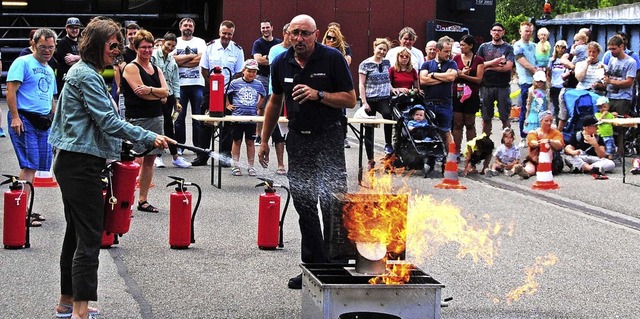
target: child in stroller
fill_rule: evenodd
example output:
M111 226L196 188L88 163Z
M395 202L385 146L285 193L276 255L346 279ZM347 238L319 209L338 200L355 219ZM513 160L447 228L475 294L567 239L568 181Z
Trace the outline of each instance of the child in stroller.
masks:
M397 121L394 147L397 159L394 163L394 167L404 167L410 169L422 169L425 178L431 175L437 163L441 163L441 172L444 171L445 148L444 143L433 121L435 117L433 113L429 111L421 104L417 98L414 98L404 102L395 100L393 111Z

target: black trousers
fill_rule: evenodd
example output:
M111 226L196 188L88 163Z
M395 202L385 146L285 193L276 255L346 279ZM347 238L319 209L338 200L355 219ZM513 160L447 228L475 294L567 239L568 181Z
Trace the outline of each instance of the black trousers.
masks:
M331 228L331 214L342 209L339 202L333 194L343 194L347 191L343 128L339 122L334 125L319 134L307 135L291 130L287 135L287 149L289 169L288 173L290 188L294 206L299 215L299 222L301 233L301 260L305 263L329 263L328 248ZM324 234L321 230L318 208L318 200L320 204Z
M174 128L174 124L171 117L172 112L175 106L176 102L175 96L172 95L167 97L167 102L162 106L164 124L163 127L164 135L175 140L176 139L175 134ZM169 143L169 150L171 155L177 155L177 148L175 144Z
M59 150L54 163L53 170L61 190L64 207L65 220L67 224L60 257L61 281L61 294L73 296L74 300L81 301L97 301L98 268L100 247L103 228L104 201L102 193L101 172L105 166L106 160L92 155Z
M233 123L227 122L222 122L223 126L220 132L219 138L222 139L221 149L217 150L223 156L231 159L231 150L233 141L232 138L232 129ZM211 148L212 126L205 125L201 122L198 122L200 135L198 139L198 145L195 146L206 149ZM209 108L209 98L207 93L205 93L201 110L203 115ZM208 156L204 154L198 154L198 158L200 159L208 160ZM225 115L231 115L231 111L224 109Z
M392 120L392 112L390 104L390 98L384 98L384 99L373 101L368 101L371 111L366 113L371 116L375 116L378 111L384 119ZM370 126L365 126L365 130L364 134L365 138L365 149L368 160L373 160L374 154L374 147L373 142L374 132L374 128ZM389 124L384 124L384 135L386 144L392 144L392 139L393 125Z

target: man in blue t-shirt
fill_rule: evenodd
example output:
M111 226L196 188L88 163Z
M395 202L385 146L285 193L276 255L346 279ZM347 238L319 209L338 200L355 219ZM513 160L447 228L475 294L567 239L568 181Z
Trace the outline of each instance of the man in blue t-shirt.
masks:
M454 40L446 35L438 40L436 47L436 58L423 63L419 74L420 82L424 95L427 109L433 112L436 116L435 123L445 143L454 142L451 133L451 126L453 115L452 88L453 83L457 77L458 68L456 63L450 59L452 46Z
M519 128L521 138L525 138L526 134L523 130L526 113L526 108L529 88L533 85L533 76L536 71L535 62L535 56L536 44L531 39L534 29L533 24L526 21L521 23L519 31L520 35L520 40L516 41L513 46L513 50L514 50L516 71L518 75L518 83L521 91L520 98L521 111L519 118Z
M54 70L47 64L55 52L56 36L55 32L47 28L41 28L34 33L35 49L33 54L20 57L13 62L7 74L7 104L9 109L8 120L10 126L9 133L20 167L19 179L33 183L36 171L50 171L52 158L52 150L48 142L49 128L52 116L55 110L55 102L53 97L57 92ZM30 226L40 226L38 223ZM30 191L27 187L26 192Z

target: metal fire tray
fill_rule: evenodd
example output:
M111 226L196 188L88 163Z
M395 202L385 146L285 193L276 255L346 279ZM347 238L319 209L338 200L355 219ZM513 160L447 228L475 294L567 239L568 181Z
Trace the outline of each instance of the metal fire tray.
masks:
M352 276L347 269L354 265L344 264L301 264L302 272L302 317L312 319L356 318L352 314L377 314L387 318L394 318L394 316L405 319L420 318L440 318L441 289L445 286L415 266L411 272L411 276L408 283L397 285L369 284L368 280L376 276ZM360 318L368 318L366 315Z

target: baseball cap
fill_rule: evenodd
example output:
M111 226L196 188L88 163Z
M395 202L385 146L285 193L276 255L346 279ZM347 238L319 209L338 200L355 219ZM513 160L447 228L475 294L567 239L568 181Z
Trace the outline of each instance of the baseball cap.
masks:
M608 104L609 103L609 99L608 98L604 96L601 96L597 99L596 104L598 106L599 106L604 104Z
M595 116L591 115L587 115L582 118L582 123L583 127L596 125L598 122L598 121Z
M547 79L546 75L544 71L538 70L540 71L536 71L533 77L533 80L537 82L538 81L546 81Z
M244 63L243 68L248 69L255 70L259 70L258 63L255 59L247 59Z
M65 27L72 26L81 27L83 26L79 19L75 17L71 17L67 19Z

